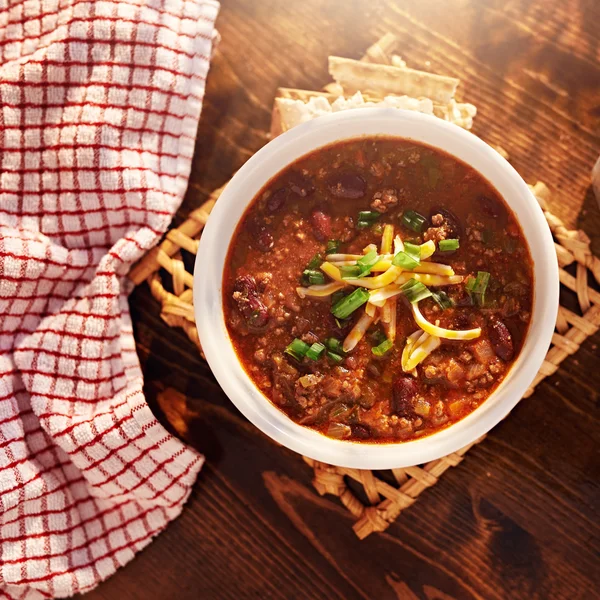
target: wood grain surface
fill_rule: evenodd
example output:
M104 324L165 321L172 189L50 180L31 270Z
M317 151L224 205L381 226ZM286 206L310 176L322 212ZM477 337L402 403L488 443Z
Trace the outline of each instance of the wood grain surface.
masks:
M163 423L174 422L187 440L208 457L184 514L126 567L86 597L91 599L230 599L265 598L446 600L451 599L597 599L600 587L598 512L600 481L598 406L600 383L600 332L591 338L477 447L386 531L359 542L352 530L349 514L335 501L317 496L310 484L311 472L297 455L275 445L245 420L223 394L194 347L181 331L170 329L160 320L158 307L145 284L131 295L131 309L150 402ZM594 251L600 255L600 212L590 189L590 171L600 151L600 4L597 0L233 0L223 0L218 26L223 39L211 67L189 189L175 222L180 222L267 141L272 100L277 86L317 89L328 81L326 57L331 54L356 58L387 30L399 36L407 65L461 78L459 97L479 107L474 132L509 151L512 164L528 182L545 181L553 192L552 210L570 226L582 227L593 240ZM156 396L168 386L184 394L159 403Z

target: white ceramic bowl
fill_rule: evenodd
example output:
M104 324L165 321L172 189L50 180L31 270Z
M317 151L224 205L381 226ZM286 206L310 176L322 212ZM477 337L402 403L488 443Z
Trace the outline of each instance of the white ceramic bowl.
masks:
M559 283L557 261L551 234L539 205L520 176L496 151L471 133L437 118L410 111L387 108L371 108L346 111L305 123L274 139L248 160L230 181L213 210L201 240L194 271L194 301L196 321L204 353L218 382L240 411L263 432L281 444L304 455L329 464L364 469L383 469L416 465L444 456L469 444L487 432L506 416L522 396L539 370L549 345L557 316ZM490 181L516 214L529 244L534 264L534 302L530 329L519 357L502 383L482 405L464 419L446 429L424 438L397 444L373 444L334 440L295 423L263 396L240 365L227 332L222 304L222 277L230 240L240 219L253 198L272 177L295 160L315 149L334 142L366 135L387 135L413 139L443 150L469 164Z

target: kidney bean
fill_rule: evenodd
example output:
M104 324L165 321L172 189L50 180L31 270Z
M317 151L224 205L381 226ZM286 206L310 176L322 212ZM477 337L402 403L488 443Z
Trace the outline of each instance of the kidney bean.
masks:
M330 326L333 336L339 338L344 338L349 333L352 323L352 319L346 319L341 321L333 317L331 314L329 318L331 323ZM347 364L349 368L355 368L356 365L352 366L352 362L356 363L355 357L349 356L344 360L347 361L343 364ZM348 364L348 360L350 363Z
M289 191L285 188L280 188L273 193L267 200L267 209L272 212L278 211L283 205L287 199Z
M264 327L267 323L269 318L267 308L259 297L257 285L255 278L248 275L237 277L234 284L233 291L233 298L239 311L246 321L249 327L258 329Z
M459 329L470 329L472 325L468 314L462 311L455 315L455 326ZM455 306L459 306L458 304Z
M512 337L506 325L501 320L496 317L490 319L489 324L489 337L497 356L505 361L510 361L514 355L514 349Z
M258 290L257 283L254 277L250 275L243 275L237 277L234 283L233 291L241 293L244 297L253 296L258 296Z
M268 311L266 307L258 297L253 296L248 298L244 316L246 319L249 327L258 329L264 327L267 323L269 319Z
M489 197L484 195L480 195L478 199L482 212L488 216L493 218L497 218L501 216L505 216L505 211L503 207L498 200Z
M315 238L320 241L325 241L331 237L331 217L321 210L315 209L311 214L311 224Z
M273 236L269 230L265 227L261 227L258 231L255 239L256 247L263 252L267 252L273 248L274 244L274 240Z
M412 400L418 394L419 388L417 381L413 377L406 375L402 375L393 382L392 397L392 411L399 416L410 416L414 414L414 406Z
M370 430L367 426L361 425L356 425L351 425L351 437L358 439L368 439L372 436Z
M311 179L296 171L292 171L288 176L288 186L291 191L301 197L306 197L312 194L315 190L315 188L312 179Z
M516 315L520 312L521 308L519 300L512 296L508 297L502 307L502 315L505 317L512 317Z
M468 293L464 288L457 289L452 291L451 297L454 302L456 307L460 308L469 307L473 306L473 301L471 297ZM457 317L461 316L459 314Z
M335 175L329 179L327 183L329 191L336 197L350 199L356 199L361 198L365 195L366 189L366 183L364 179L358 175L353 173L341 173Z
M308 332L310 329L311 324L309 320L303 317L298 317L295 322L295 328L292 332L297 336L298 336Z

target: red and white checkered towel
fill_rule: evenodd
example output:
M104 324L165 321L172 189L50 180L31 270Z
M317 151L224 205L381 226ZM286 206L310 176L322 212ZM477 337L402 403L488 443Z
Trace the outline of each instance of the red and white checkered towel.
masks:
M218 7L215 0L15 0L0 0L0 598L29 599L67 596L90 589L127 562L181 512L203 458L167 433L153 416L145 402L127 302L131 288L125 277L130 266L158 241L183 198L190 169Z

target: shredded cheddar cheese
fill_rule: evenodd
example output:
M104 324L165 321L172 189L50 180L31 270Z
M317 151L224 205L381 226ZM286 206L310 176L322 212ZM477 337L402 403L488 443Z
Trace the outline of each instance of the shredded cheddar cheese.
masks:
M455 275L448 277L438 275L414 273L412 272L404 272L395 281L396 284L401 285L412 279L414 279L422 283L427 286L441 286L454 285L463 281L464 277Z
M394 239L393 246L394 244L394 255L398 253L399 252L404 250L404 245L400 235L396 235Z
M391 253L394 234L394 227L390 224L386 224L384 227L381 244L381 254L387 254Z
M475 328L467 330L451 330L440 327L431 323L425 319L419 309L416 303L412 305L412 308L414 317L417 324L422 330L431 335L450 340L467 340L476 338L481 335L481 328Z
M315 285L308 287L297 287L296 292L300 298L305 298L306 296L319 297L326 297L345 287L345 284L341 282L330 282L330 283L319 285Z
M362 287L369 289L375 289L383 287L391 283L401 274L402 270L400 267L392 266L389 269L380 275L373 277L353 279L344 279L345 282L351 285Z
M455 274L454 270L450 266L438 263L428 262L424 262L415 267L416 268L412 271L416 273L435 274L445 276L454 276Z
M380 307L382 307L386 300L401 293L401 286L394 283L370 292L370 297L368 303Z
M343 282L339 268L329 262L325 262L320 265L321 270L325 273L335 281L339 282Z
M366 332L374 320L375 317L368 315L365 311L345 339L342 346L344 352L349 352L356 347L358 343L364 336Z
M390 314L389 322L383 324L386 334L387 338L393 342L395 341L397 330L397 302L396 298L391 298L386 301L386 306L389 306ZM371 304L367 303L367 308Z
M405 372L411 372L428 356L441 345L441 341L439 337L430 335L426 332L421 332L417 331L407 338L407 343L402 355L402 367Z
M436 249L435 244L433 241L430 240L420 245L421 250L421 254L420 256L421 260L426 260L434 254Z

